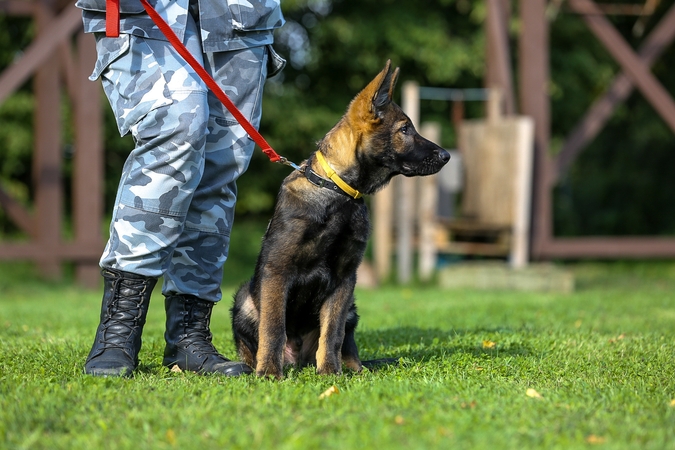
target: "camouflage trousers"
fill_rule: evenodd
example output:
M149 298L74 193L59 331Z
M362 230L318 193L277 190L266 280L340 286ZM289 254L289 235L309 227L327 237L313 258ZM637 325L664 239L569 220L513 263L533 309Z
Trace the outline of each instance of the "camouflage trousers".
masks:
M227 257L237 193L236 180L247 169L254 147L253 142L231 115L182 59L168 42L127 35L111 39L97 32L98 69L121 134L132 133L135 145L124 166L117 193L110 229L110 236L100 262L101 267L117 269L149 277L165 276L162 291L165 295L188 294L213 302L220 300L223 265ZM268 49L264 46L220 53L203 53L194 21L189 17L184 44L220 85L245 116L257 127L260 123L262 90L267 73Z

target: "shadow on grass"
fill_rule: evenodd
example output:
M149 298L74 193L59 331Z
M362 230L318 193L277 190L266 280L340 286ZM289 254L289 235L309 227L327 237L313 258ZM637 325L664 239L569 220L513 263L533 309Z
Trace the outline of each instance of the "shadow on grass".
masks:
M404 358L419 362L435 358L446 357L459 353L475 357L500 358L518 356L531 356L533 352L531 347L527 345L521 333L507 328L481 328L461 330L443 330L436 328L402 327L380 330L357 330L357 340L365 359L376 358Z
M363 365L371 370L377 370L397 366L401 358L410 362L418 363L441 359L447 359L457 354L465 355L478 359L493 359L511 357L530 357L535 353L527 343L522 330L516 330L505 327L443 330L438 328L396 327L387 329L357 330L356 337ZM159 362L140 364L137 372L147 374L161 372L170 377L168 368L163 368ZM313 369L285 366L285 376L297 376L305 369L313 373ZM344 374L354 374L347 369Z

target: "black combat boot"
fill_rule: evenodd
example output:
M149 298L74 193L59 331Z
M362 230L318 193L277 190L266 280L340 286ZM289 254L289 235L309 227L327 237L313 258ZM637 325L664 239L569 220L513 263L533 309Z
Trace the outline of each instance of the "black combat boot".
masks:
M252 373L251 368L240 362L234 362L227 359L220 354L212 344L212 335L209 328L213 302L205 301L189 295L168 296L165 300L165 306L167 318L165 335L166 345L163 364L168 367L178 366L181 370L185 370L202 373L217 373L229 376L236 376Z
M104 290L100 320L93 345L85 364L84 370L86 374L97 376L131 376L133 371L138 365L138 355L142 343L141 336L147 313L152 291L157 281L156 279L112 269L103 269L101 273L104 278Z

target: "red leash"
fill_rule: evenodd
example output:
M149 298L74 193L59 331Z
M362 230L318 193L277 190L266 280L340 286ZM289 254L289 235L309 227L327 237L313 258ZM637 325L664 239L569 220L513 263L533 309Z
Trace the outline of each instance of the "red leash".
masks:
M245 117L233 103L209 73L203 68L182 43L170 27L146 0L139 0L149 16L167 38L169 42L193 69L229 111L254 141L268 157L273 162L279 162L300 170L298 166L275 152L265 139ZM119 0L106 0L106 37L119 37Z

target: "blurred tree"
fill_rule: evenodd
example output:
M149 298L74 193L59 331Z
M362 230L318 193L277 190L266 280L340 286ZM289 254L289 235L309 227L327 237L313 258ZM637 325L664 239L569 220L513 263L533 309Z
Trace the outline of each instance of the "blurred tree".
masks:
M278 152L299 163L315 149L315 143L338 121L353 96L383 67L387 58L402 69L399 84L410 79L424 86L467 88L482 87L485 62L483 25L486 13L484 1L456 0L428 0L423 3L411 0L284 0L282 5L288 23L277 33L275 47L290 61L283 73L268 82L265 92L261 132ZM555 228L558 235L622 234L675 234L675 137L637 91L615 113L605 129L587 148L561 181L555 195ZM565 137L595 98L603 92L619 69L605 49L587 29L579 17L565 12L564 6L551 20L551 53L552 151L557 151ZM0 105L0 184L27 202L30 198L30 160L32 148L32 95L29 83ZM239 180L238 216L269 216L280 182L291 169L270 162L257 150L248 172ZM106 174L105 187L107 211L112 203L123 163L134 142L129 136L121 139L106 104ZM31 41L31 21L0 15L0 71L9 65ZM454 147L454 131L449 123L450 105L442 102L425 102L422 106L422 120L437 120L443 122L443 145ZM675 68L675 49L671 46L652 70L669 92L675 92L675 78L669 75ZM609 18L634 48L642 39L632 35L636 17L613 16ZM675 0L662 0L655 14L646 21L646 35ZM517 60L516 43L519 23L516 11L511 22L514 68ZM467 104L467 117L483 115L482 104ZM0 234L13 230L0 208ZM68 141L63 155L68 156Z

